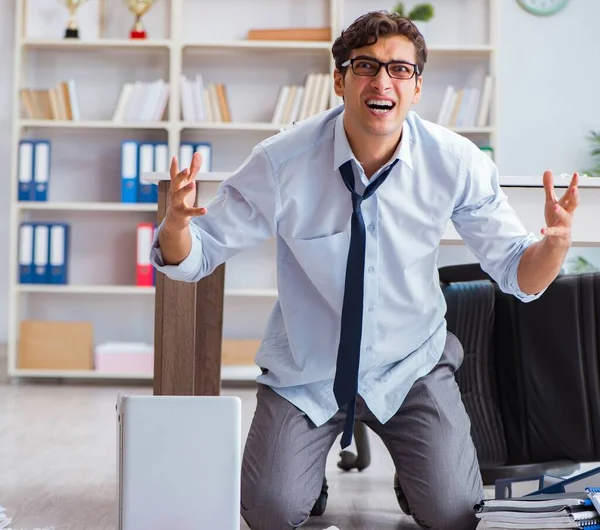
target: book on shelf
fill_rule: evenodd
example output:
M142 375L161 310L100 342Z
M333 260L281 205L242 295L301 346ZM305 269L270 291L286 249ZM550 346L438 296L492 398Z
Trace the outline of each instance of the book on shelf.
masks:
M307 75L304 85L285 85L280 88L271 121L275 124L291 124L297 121L303 120L328 109L329 107L333 81L329 74L319 73L312 72Z
M179 163L179 167L182 168L190 167L193 155L196 152L201 153L202 163L199 173L211 172L213 164L212 159L212 145L208 142L183 142L180 144Z
M34 120L55 120L76 121L80 120L80 112L77 93L76 83L73 78L62 82L51 88L36 89L28 88L22 88L20 91L20 97L25 117Z
M70 238L70 225L63 223L21 222L19 229L19 245L18 249L19 269L19 283L24 284L68 284L68 270Z
M280 28L250 29L247 34L247 40L263 40L286 41L331 41L331 28L327 27L322 27L310 28L306 28Z
M121 203L158 203L158 185L144 180L143 175L147 173L169 173L171 157L166 142L151 142L129 139L123 141L121 147ZM203 161L199 172L210 172L212 168L212 145L208 142L181 142L178 159L180 168L189 167L194 153L200 151Z
M471 126L480 127L484 127L488 125L493 91L494 79L491 75L486 75L481 87L456 87L449 85L446 87L436 121L439 125L454 127L467 127Z
M123 140L121 148L121 203L158 203L158 187L154 184L146 181L141 177L144 173L157 171L168 172L169 168L168 144L164 142L151 142L132 140Z
M149 82L139 81L124 83L121 89L113 115L112 121L116 123L131 122L153 122L162 121L165 116L170 93L170 84L162 79Z
M201 74L196 74L193 79L189 79L184 75L181 76L181 112L183 121L190 122L206 122L219 123L223 122L227 123L232 121L226 86L222 83L210 83L205 85Z
M18 201L47 201L50 178L51 154L51 144L49 140L41 139L34 140L28 139L23 139L19 141L18 159L17 163L18 187Z
M261 343L261 339L224 339L222 342L222 353L221 357L223 366L245 366L254 364L255 357Z
M150 261L150 257L151 249L157 226L153 223L138 223L136 237L136 286L150 287L155 286L155 270Z

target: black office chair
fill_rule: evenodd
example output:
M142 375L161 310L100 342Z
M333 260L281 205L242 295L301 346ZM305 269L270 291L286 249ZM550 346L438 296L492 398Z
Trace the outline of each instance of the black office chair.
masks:
M446 318L448 329L460 340L465 352L464 361L455 374L472 427L471 434L476 448L484 485L493 485L499 479L533 477L549 472L559 475L571 474L579 468L576 449L567 450L565 445L573 447L573 440L552 441L552 434L563 419L556 414L543 412L552 408L550 402L537 406L536 395L540 392L531 384L566 387L560 383L560 368L552 369L552 364L561 365L570 353L559 336L569 336L573 342L586 341L589 335L595 335L595 330L584 331L585 322L577 317L569 322L556 313L561 304L570 306L581 288L578 275L558 277L541 298L529 303L522 303L512 295L504 293L478 263L439 268L439 276L448 308ZM555 394L551 402L569 400L569 396ZM595 305L590 296L590 310ZM572 426L580 431L575 420Z

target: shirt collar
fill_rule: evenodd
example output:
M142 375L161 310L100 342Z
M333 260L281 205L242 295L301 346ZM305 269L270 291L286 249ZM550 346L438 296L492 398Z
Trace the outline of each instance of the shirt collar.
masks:
M358 163L350 147L344 127L343 122L345 111L342 111L336 118L334 137L334 145L333 170L338 170L340 166L349 160L353 159ZM411 151L411 147L410 126L405 118L403 125L401 140L396 150L388 162L392 163L397 158L412 170L413 166Z

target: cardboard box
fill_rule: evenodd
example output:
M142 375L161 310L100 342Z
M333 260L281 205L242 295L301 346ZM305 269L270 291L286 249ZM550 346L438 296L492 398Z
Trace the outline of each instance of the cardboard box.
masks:
M144 374L153 375L154 369L154 347L150 344L136 343L112 342L98 345L95 349L95 370L104 373L119 373Z
M93 326L91 322L42 321L25 320L20 323L20 333L18 357L18 368L22 369L53 370L93 370Z
M227 366L253 365L257 350L260 345L261 340L244 340L224 339L222 342L222 365Z

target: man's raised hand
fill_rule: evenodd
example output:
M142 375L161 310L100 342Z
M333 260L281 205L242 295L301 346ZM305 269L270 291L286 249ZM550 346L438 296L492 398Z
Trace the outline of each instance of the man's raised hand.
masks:
M571 232L573 216L579 202L578 191L578 174L574 172L569 186L567 190L560 200L556 196L553 185L553 177L551 171L545 171L543 177L543 181L546 199L545 202L545 218L547 227L542 229L542 233L551 244L556 247L568 247L571 242Z
M169 193L169 200L166 215L166 220L172 228L179 229L185 229L189 224L192 217L206 214L206 209L202 207L194 207L196 196L196 183L195 178L201 167L202 159L200 153L195 153L192 158L190 168L184 168L179 171L177 158L173 157L170 168L170 173L171 183Z

